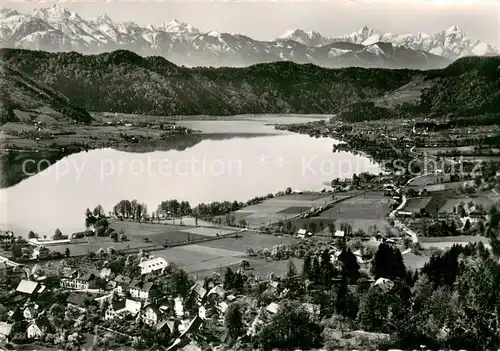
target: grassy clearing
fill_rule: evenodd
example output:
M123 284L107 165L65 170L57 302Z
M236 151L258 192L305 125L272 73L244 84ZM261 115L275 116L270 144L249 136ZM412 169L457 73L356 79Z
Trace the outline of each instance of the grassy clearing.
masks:
M278 236L248 232L236 238L227 238L201 243L200 246L204 246L208 248L218 248L245 252L249 248L256 250L267 248L271 249L274 245L285 244L291 245L296 243L300 240L287 236Z
M406 205L403 209L403 211L411 212L417 214L428 205L432 198L430 197L423 197L421 198L415 198L409 199Z
M448 198L446 194L441 194L433 196L432 196L430 201L428 203L425 208L425 212L430 215L433 216L437 216L440 211L440 210L446 203Z
M267 261L263 259L248 259L250 264L250 268L247 272L263 278L268 277L272 272L276 275L282 275L288 273L288 260L274 261ZM234 263L236 264L229 265L216 270L212 269L206 269L194 272L198 279L200 279L207 276L211 276L214 272L220 273L223 275L228 267L234 271L239 268L239 263ZM303 259L293 258L292 261L296 267L299 274L302 270L303 264Z
M154 252L154 256L163 257L170 263L174 264L189 273L194 273L203 270L217 270L220 268L239 263L243 258L246 252L230 250L219 248L215 248L199 245L189 245L170 248Z
M94 240L89 243L69 244L53 246L48 247L50 250L59 252L65 254L66 247L70 249L71 256L76 256L85 255L91 252L97 252L101 248L105 250L112 247L116 250L141 249L139 248L151 248L152 243L146 243L142 241L138 240L133 240L122 242L114 242L108 238L101 238L104 240Z
M122 230L127 236L130 239L144 240L146 237L150 242L164 245L167 239L169 243L173 243L187 241L188 237L192 240L207 237L198 233L189 231L196 228L185 226L178 226L150 223L144 223L129 221L122 221L114 220L110 222L110 227L118 231Z

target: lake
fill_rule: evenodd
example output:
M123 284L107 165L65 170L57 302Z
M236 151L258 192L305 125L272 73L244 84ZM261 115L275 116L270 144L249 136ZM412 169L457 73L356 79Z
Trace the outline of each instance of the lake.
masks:
M206 133L207 137L182 151L176 150L135 153L106 149L92 150L71 155L60 160L43 171L24 180L12 187L1 190L0 205L2 211L1 228L13 230L16 235L26 235L30 229L42 235L52 236L57 227L66 235L84 229L84 214L86 209L101 204L107 213L121 199L137 200L146 204L150 214L162 200L174 199L189 201L192 206L202 202L231 200L245 201L255 197L287 189L318 190L337 177L350 177L354 173L366 171L378 174L381 170L379 166L364 156L343 152L332 153L333 139L317 138L276 130L269 123L295 123L299 121L307 122L319 117L277 116L238 116L238 120L224 121L187 121L178 123ZM32 160L40 164L45 160Z

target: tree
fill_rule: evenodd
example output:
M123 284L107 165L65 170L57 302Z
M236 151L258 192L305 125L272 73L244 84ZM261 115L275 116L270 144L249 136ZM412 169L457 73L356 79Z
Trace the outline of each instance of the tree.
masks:
M234 281L234 273L233 271L229 266L226 270L224 277L224 284L223 282L224 288L229 290L232 289Z
M360 267L357 261L356 257L349 248L344 250L339 256L339 260L343 263L342 270L344 276L352 283L356 283L360 275L359 271Z
M307 255L304 257L304 261L302 269L302 277L304 280L309 279L310 279L310 277L312 269L312 257L311 255Z
M293 261L289 259L288 264L287 277L291 278L292 277L296 277L297 275L297 269Z
M225 326L228 335L232 340L236 340L240 336L242 335L244 330L243 317L241 307L238 303L234 303L229 306L224 316Z
M471 227L471 224L469 219L467 219L464 225L463 230L465 232L466 232L470 231Z
M385 243L381 243L375 255L373 263L372 268L373 273L376 279L381 277L391 279L404 279L406 272L406 268L401 254L399 250L390 246Z
M270 350L275 349L284 350L305 349L318 348L322 343L321 326L312 320L310 315L298 302L287 302L285 301L279 309L277 313L270 322L266 324L258 336L258 340L262 350Z
M34 239L38 237L33 231L30 231L28 234L28 239Z
M119 235L118 234L116 231L112 231L109 235L109 236L113 241L117 242L118 240Z
M14 258L20 258L22 255L22 250L21 246L17 244L13 244L11 247L12 254Z
M58 227L55 231L53 238L55 240L60 240L62 237L62 233Z
M173 273L170 281L172 289L175 295L173 296L179 296L183 298L187 298L190 290L193 285L193 283L186 272L181 269Z
M240 263L241 268L244 270L246 270L250 268L250 264L248 260L242 260Z
M71 253L69 248L66 248L65 251L65 255L66 257L70 257Z

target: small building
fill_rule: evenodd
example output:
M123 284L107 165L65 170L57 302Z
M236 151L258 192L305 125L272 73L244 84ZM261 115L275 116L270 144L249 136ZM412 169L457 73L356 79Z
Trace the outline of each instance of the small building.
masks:
M162 320L156 324L155 329L158 331L165 331L169 333L172 337L174 337L178 334L179 328L179 324L180 324L178 320Z
M29 324L27 328L26 333L28 339L34 339L34 340L42 338L49 330L50 329L50 325L48 321L44 318L41 318L36 320Z
M4 322L0 322L0 341L5 342L5 341L9 341L11 336L13 324L9 324Z
M99 274L100 278L105 279L106 279L110 278L111 274L112 274L111 269L107 268L103 268L100 272Z
M275 302L271 303L266 307L266 311L272 314L276 314L278 312L279 308L280 307L278 303L273 303Z
M344 238L345 236L345 232L340 230L336 230L335 234L334 232L334 237L339 238Z
M197 283L196 282L190 290L190 294L194 294L194 297L198 304L199 304L203 303L207 294L207 290Z
M25 320L34 320L37 316L37 312L34 305L30 305L26 307L25 308L23 311L23 316Z
M394 282L392 280L385 278L381 278L383 277L379 278L375 281L374 286L378 286L384 293L386 293L391 290L394 286Z
M127 289L131 282L131 278L127 276L122 275L120 274L114 278L114 281L119 285Z
M169 265L165 259L161 257L157 257L144 261L138 264L141 270L141 275L160 272L163 272L165 268L169 267Z
M32 281L24 279L18 284L18 285L16 289L17 292L27 295L32 295L37 293L43 291L43 286L37 282Z
M144 308L141 313L141 318L145 324L150 325L148 326L153 326L157 325L160 319L162 314L159 308L154 304L149 304L144 307Z
M87 290L95 288L96 278L93 273L89 273L77 272L75 277L75 273L71 273L71 277L66 277L61 279L60 283L61 287L72 289L81 290Z
M145 300L149 300L151 291L155 285L151 282L145 282L138 280L133 280L131 284L130 285L129 291L132 298L136 299Z
M178 297L174 299L174 309L176 317L181 318L184 316L184 306L182 298Z
M141 303L139 302L128 299L124 300L121 300L114 303L110 304L105 313L104 320L111 320L117 318L122 319L127 312L133 315L138 315L141 308Z
M208 292L208 296L210 297L214 297L219 299L223 299L225 296L226 292L221 285L218 285L214 287Z

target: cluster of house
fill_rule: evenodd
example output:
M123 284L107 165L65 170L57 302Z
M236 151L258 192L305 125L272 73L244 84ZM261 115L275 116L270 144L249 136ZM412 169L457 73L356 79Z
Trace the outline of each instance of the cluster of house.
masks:
M57 265L47 265L44 269L45 275L41 275L29 270L25 270L25 275L17 285L15 301L19 306L8 314L8 319L15 321L26 321L26 335L27 339L37 339L43 337L51 328L45 316L45 311L38 311L38 306L32 303L38 295L44 292L46 288L45 282L48 277L58 277L61 289L72 291L66 301L67 307L80 311L86 311L86 302L88 294L102 294L102 290L96 287L97 278L105 279L107 283L106 289L107 295L95 298L97 302L111 301L116 291L119 300L113 302L105 313L105 319L121 318L125 312L136 314L140 311L150 311L153 307L149 302L151 298L151 292L154 288L153 283L144 282L140 279L133 280L123 275L119 275L113 279L109 279L112 271L108 268L104 268L99 272L94 273ZM141 276L153 273L163 272L169 266L165 259L156 257L140 261ZM11 335L12 324L0 321L0 340L8 339ZM120 298L128 292L131 299ZM151 312L146 312L145 318L151 317ZM20 315L18 311L19 308L22 312ZM147 324L151 325L150 318Z

